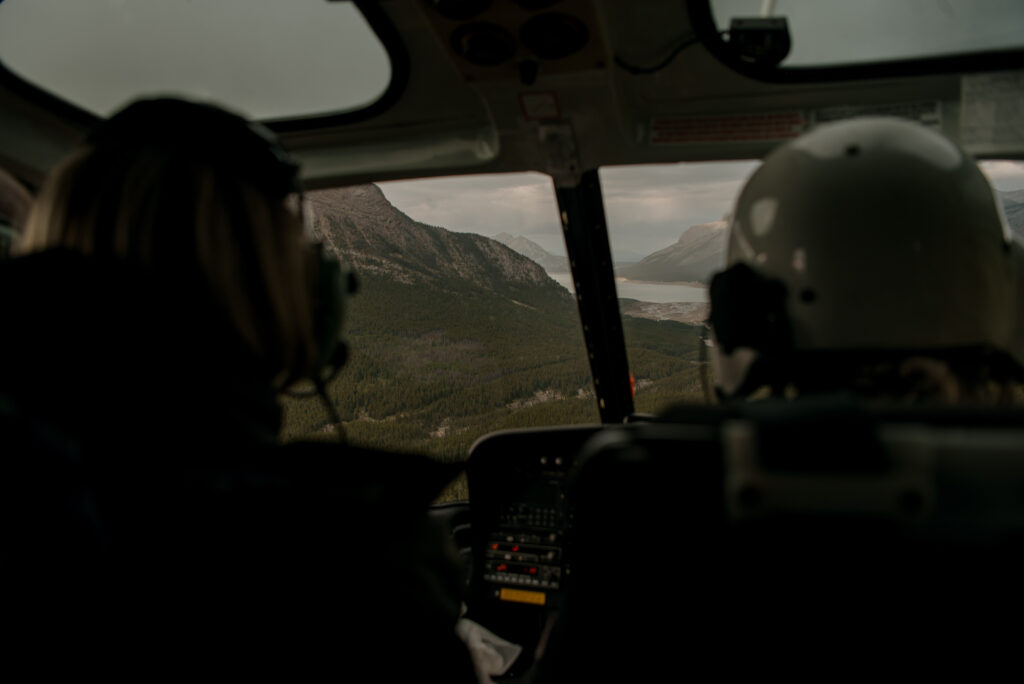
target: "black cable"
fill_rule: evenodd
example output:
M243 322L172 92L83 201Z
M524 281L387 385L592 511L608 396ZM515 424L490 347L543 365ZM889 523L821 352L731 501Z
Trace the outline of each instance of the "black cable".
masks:
M326 392L326 384L321 380L315 381L316 393L322 401L329 415L329 419L333 421L340 443L345 445L346 437L340 414L335 406L329 399Z
M699 42L700 38L696 36L683 37L679 44L660 62L652 66L640 66L628 63L617 55L614 58L616 65L629 73L636 75L643 75L656 73L666 67L685 49ZM724 30L721 34L728 33Z

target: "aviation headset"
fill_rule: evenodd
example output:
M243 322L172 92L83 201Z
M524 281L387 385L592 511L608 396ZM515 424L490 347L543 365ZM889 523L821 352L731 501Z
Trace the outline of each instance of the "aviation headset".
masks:
M190 159L207 164L213 169L243 180L265 195L283 200L293 193L298 195L300 220L306 219L298 166L268 129L217 107L170 98L137 100L103 122L90 133L85 141L105 154L133 154L142 146L187 150ZM316 357L309 377L322 395L324 386L340 370L347 358L347 347L340 337L347 295L354 294L357 288L356 277L319 243L312 243L315 276L311 280Z

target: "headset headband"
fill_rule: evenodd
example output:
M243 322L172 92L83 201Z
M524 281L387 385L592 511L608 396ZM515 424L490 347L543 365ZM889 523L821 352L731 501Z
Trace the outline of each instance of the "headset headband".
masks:
M134 158L142 148L156 150L173 158L207 162L213 169L222 169L234 176L245 179L262 191L282 197L290 193L299 191L298 166L266 127L216 107L172 98L137 100L94 128L85 141L96 148L97 154L128 152Z

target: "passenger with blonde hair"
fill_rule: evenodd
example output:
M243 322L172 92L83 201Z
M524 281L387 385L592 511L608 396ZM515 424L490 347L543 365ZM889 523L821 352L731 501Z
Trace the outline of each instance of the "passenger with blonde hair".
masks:
M52 172L29 216L20 250L24 254L58 247L101 258L112 258L159 274L162 282L206 291L247 349L273 372L277 387L309 374L316 356L309 282L316 263L311 261L300 215L285 200L298 191L297 168L267 131L222 110L176 100L152 100L135 103L106 122Z
M454 633L463 577L450 538L427 517L427 507L459 468L417 456L376 452L335 444L278 444L278 393L304 378L319 386L344 358L338 335L348 280L305 234L297 167L268 131L220 108L173 99L137 101L101 124L47 179L27 220L18 257L0 265L0 285L5 297L5 332L0 338L0 407L5 475L0 480L5 545L0 570L18 593L5 617L23 636L13 652L42 663L56 651L73 668L76 656L103 657L115 671L193 673L200 664L235 675L345 673L360 678L439 676L447 681L474 681L468 653Z

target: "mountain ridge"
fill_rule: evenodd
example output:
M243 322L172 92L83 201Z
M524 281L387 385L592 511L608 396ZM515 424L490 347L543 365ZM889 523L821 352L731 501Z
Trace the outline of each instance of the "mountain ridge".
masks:
M727 221L721 220L691 226L684 230L676 242L643 258L640 262L619 269L615 275L633 280L640 280L658 282L708 282L715 273L724 267L727 236Z
M696 282L707 283L715 273L725 267L728 230L728 221L722 220L689 226L674 243L650 254L637 263L616 269L617 276L633 280L656 282ZM996 191L1011 233L1024 244L1024 189L1012 191Z
M569 272L567 257L550 253L537 243L521 235L514 236L506 232L502 232L492 237L498 241L542 266L548 273L564 273Z
M378 275L403 284L430 283L445 290L454 280L495 292L503 291L511 284L525 287L560 288L539 265L496 240L472 233L459 233L416 221L392 205L376 185L362 185L311 192L307 195L313 211L313 233L330 250L352 266L359 275Z

